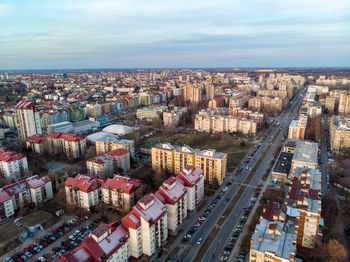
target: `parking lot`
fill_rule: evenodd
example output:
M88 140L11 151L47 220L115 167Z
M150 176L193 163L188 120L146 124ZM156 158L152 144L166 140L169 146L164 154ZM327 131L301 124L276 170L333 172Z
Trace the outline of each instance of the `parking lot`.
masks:
M25 247L19 252L13 254L9 253L6 258L2 258L7 262L24 261L54 261L58 259L60 255L62 255L66 252L73 249L81 244L84 238L88 236L90 232L96 228L101 221L104 222L104 218L95 216L90 218L88 214L80 214L62 223L53 228L46 234L32 241L32 244Z

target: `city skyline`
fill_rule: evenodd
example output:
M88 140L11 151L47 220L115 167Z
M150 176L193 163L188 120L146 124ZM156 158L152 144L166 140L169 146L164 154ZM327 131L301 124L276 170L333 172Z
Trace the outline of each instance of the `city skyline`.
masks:
M180 68L247 67L348 67L350 59L349 33L350 29L349 3L344 0L330 2L324 1L272 1L262 4L256 0L243 3L236 1L203 1L199 3L194 1L181 1L171 2L155 1L119 2L106 0L97 2L93 1L48 1L14 1L0 0L0 18L2 22L2 30L0 34L0 70L33 69L42 69L117 68Z

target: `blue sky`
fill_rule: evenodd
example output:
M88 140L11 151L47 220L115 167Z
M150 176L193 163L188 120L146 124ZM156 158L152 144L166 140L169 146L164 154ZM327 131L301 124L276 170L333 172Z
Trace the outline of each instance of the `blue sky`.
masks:
M178 0L174 1L160 0L116 0L82 1L66 0L0 0L0 69L49 69L72 68L127 68L172 67L289 67L308 66L315 67L350 66L350 0L239 0L224 1L216 0Z

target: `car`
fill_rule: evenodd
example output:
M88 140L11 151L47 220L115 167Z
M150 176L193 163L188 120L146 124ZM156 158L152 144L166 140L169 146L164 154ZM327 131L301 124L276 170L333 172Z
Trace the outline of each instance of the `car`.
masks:
M228 201L231 199L227 198L225 200L226 202L230 202Z
M201 221L205 221L206 219L206 217L202 216L198 219Z
M40 261L46 261L46 258L43 256L42 256L37 259Z
M198 223L194 224L194 227L199 227L201 225L198 221Z
M224 251L223 253L224 255L228 255L232 252L228 251Z
M231 242L232 241L236 241L237 237L230 237L229 241Z
M221 256L220 259L220 261L225 261L229 258L226 256Z
M27 251L26 253L25 251L25 256L30 257L28 258L32 257L33 254L31 252Z
M198 246L199 245L203 242L203 238L201 236L197 241Z

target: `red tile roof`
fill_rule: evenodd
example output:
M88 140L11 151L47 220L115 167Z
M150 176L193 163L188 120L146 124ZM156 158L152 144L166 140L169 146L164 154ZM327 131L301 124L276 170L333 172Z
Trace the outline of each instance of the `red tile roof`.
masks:
M127 154L129 154L129 151L125 149L119 148L120 149L116 149L111 151L105 154L108 154L106 155L117 156L121 156Z
M5 201L11 200L11 196L5 191L4 190L0 190L0 203L7 202Z
M21 154L9 151L1 150L0 148L0 161L9 162L15 161L25 158L25 156Z
M58 132L56 133L52 133L47 135L48 137L56 139L59 138L63 139L67 141L75 141L73 142L79 141L85 139L85 137L84 136L80 136L76 134L62 132Z
M27 137L26 140L28 142L39 143L37 144L42 143L43 138L42 135L32 135L34 136Z
M201 180L200 179L203 175L203 170L198 167L194 168L192 166L188 165L181 170L176 178L177 179L181 179L187 187L192 187L197 183Z
M97 178L79 174L74 178L68 178L65 182L65 186L68 187L70 186L78 188L81 191L88 193L98 189L100 186L104 184L104 181L100 179Z
M183 198L186 193L186 189L184 185L176 180L174 177L170 177L172 178L169 178L165 181L163 183L159 188L159 189L156 193L156 197L158 197L164 204L166 203L174 205L178 200Z
M126 177L118 175L114 175L114 177L110 179L107 179L104 184L103 187L104 188L116 191L123 191L121 192L126 193L130 194L140 187L142 183L140 180Z
M23 100L19 102L15 107L15 109L32 110L34 110L36 112L38 111L36 106L34 105L33 101L25 101Z

